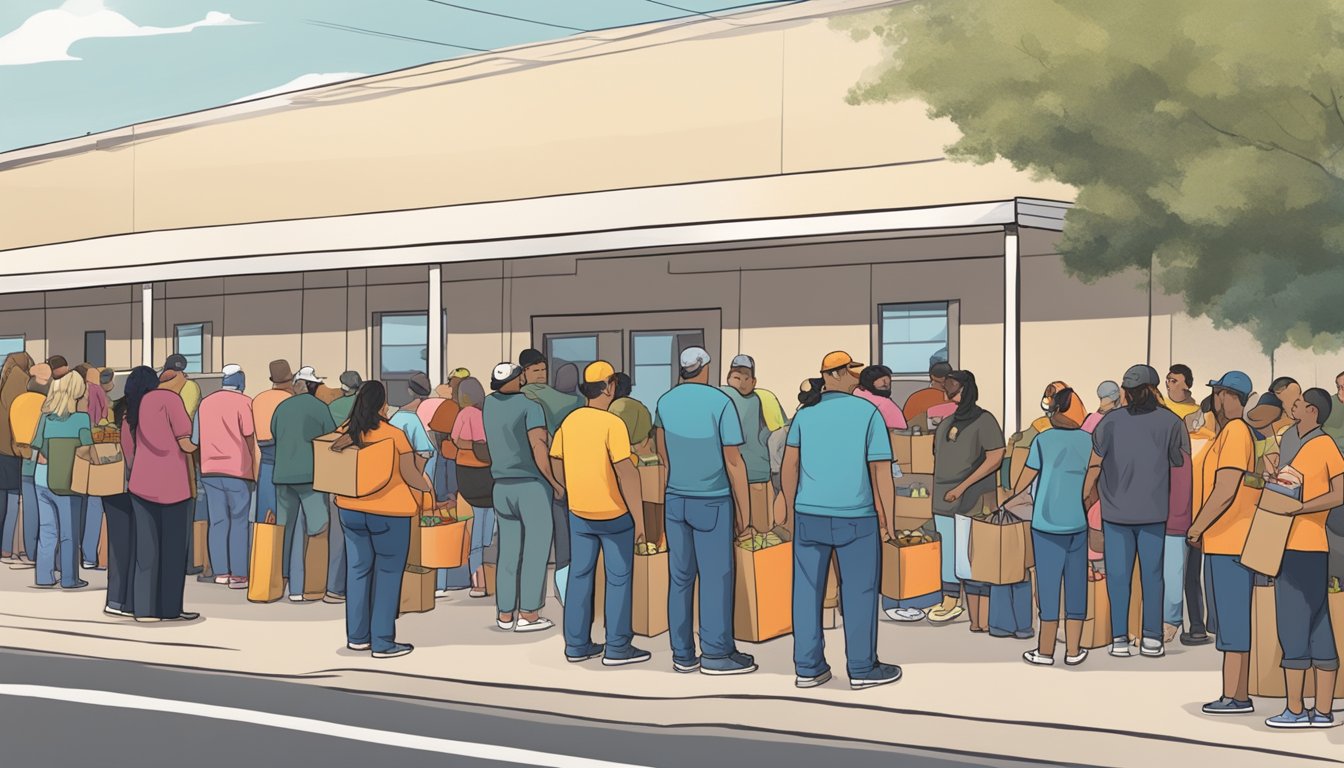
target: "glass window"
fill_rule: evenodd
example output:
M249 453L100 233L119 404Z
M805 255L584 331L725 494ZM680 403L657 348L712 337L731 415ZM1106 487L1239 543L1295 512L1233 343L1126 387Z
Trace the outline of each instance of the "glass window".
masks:
M545 341L547 347L548 369L552 384L554 384L557 371L567 363L572 363L578 368L581 382L582 371L588 365L598 359L598 336L592 334L567 336L546 336Z
M691 346L704 346L704 331L672 331L668 332L632 332L631 337L632 363L632 397L653 410L658 400L678 382L680 351Z
M0 360L12 353L21 352L25 350L25 337L21 335L19 336L0 336Z
M106 366L106 331L87 331L85 335L85 344L84 361L92 366L101 368Z
M428 338L427 313L408 314L380 314L380 378L407 378L411 373L424 372L427 368Z
M949 315L947 302L880 305L880 338L882 363L898 375L926 375L931 364L937 360L948 361Z
M204 369L204 348L207 323L175 325L175 352L185 357L187 361L186 373L201 373Z

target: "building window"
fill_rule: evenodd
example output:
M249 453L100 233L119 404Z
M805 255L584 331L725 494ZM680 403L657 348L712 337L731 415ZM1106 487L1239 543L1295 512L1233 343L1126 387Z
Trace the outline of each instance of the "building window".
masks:
M578 370L581 383L583 370L591 363L598 359L598 336L593 334L577 334L575 335L547 335L544 340L546 348L545 353L548 359L548 372L551 384L555 385L557 372L567 364L573 364Z
M211 323L175 324L174 331L174 351L187 359L186 373L203 373L209 368L209 361L207 353L211 328Z
M415 372L424 372L427 368L428 338L427 313L399 314L384 313L380 317L380 379L405 379Z
M659 399L678 383L680 351L688 347L704 345L704 331L631 332L633 398L643 403L652 410Z
M92 366L100 368L106 367L106 331L89 331L85 333L84 354L84 362Z
M880 319L879 331L882 364L891 369L895 375L926 375L933 361L949 361L949 304L945 302L880 305L879 309Z
M23 352L25 349L25 337L21 335L17 336L0 336L0 360L2 360L10 354L18 352Z

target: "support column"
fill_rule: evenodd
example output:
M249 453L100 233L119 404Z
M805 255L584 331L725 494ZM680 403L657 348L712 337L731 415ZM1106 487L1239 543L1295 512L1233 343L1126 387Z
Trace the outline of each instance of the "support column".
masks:
M427 374L433 386L444 382L443 373L444 342L443 335L443 297L441 273L441 264L431 264L428 271L428 331Z
M152 283L142 283L141 306L141 342L142 346L141 365L153 367L154 352L153 345L153 310L154 292Z
M1006 437L1020 431L1020 385L1021 375L1020 336L1020 257L1018 227L1014 224L1005 227L1004 236L1004 316L1003 320L1004 358L1003 387L1004 399L1003 414L1004 422L1003 427Z

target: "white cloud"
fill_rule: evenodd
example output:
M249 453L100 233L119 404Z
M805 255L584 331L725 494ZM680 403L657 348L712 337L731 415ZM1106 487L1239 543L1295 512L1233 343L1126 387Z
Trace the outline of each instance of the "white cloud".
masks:
M237 103L306 89L330 83L354 79L367 76L363 73L349 72L342 72L338 73L311 73L302 75L282 85L243 97L230 103Z
M18 28L0 38L0 65L18 65L44 62L78 60L67 51L77 41L94 38L118 38L187 33L202 27L243 25L254 23L235 19L227 13L211 11L200 21L177 27L138 26L124 16L106 8L102 0L68 0L58 9L42 11L29 18Z

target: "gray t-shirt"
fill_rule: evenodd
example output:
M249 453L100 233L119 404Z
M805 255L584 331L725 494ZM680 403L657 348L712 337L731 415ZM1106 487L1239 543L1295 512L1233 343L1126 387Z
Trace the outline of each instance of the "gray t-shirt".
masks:
M946 516L976 512L986 494L994 494L998 472L993 472L973 485L955 502L944 501L944 495L970 476L984 462L987 453L1004 448L1005 443L1000 425L992 414L986 411L970 423L959 427L954 440L951 436L952 418L945 418L936 429L934 440L934 476L932 498L933 513Z
M1171 468L1183 465L1182 446L1187 438L1182 420L1165 408L1135 415L1123 407L1109 412L1096 426L1093 436L1093 451L1102 459L1099 486L1103 521L1115 524L1132 525L1165 524L1168 516Z
M529 479L545 481L534 459L528 432L534 429L547 429L545 414L540 404L521 394L496 393L486 398L483 409L483 422L491 460L490 472L494 480Z
M778 475L782 473L782 466L786 447L787 435L789 430L787 426L771 433L767 443L770 459L770 468L772 475Z
M738 391L730 387L721 388L733 403L737 411L744 439L743 445L739 448L746 466L749 484L768 482L770 478L770 459L767 444L769 436L762 414L762 405L759 395L754 393L747 397L742 397Z

